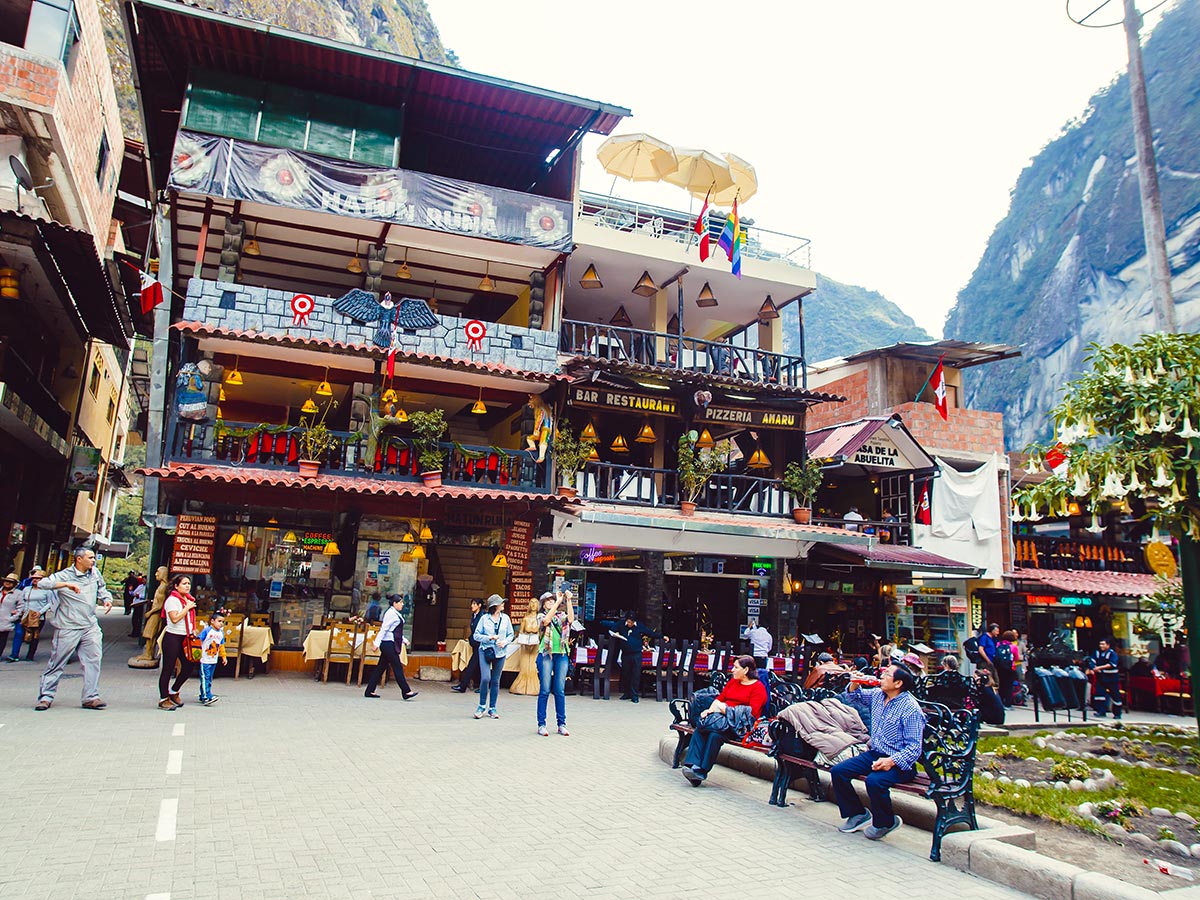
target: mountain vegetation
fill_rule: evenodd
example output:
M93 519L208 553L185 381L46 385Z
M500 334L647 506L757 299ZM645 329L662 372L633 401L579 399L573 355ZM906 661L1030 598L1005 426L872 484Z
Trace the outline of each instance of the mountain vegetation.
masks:
M1023 357L966 373L966 400L972 407L1004 411L1008 443L1016 448L1045 435L1049 413L1066 382L1083 371L1088 343L1128 342L1154 329L1143 234L1127 75L1122 75L1094 95L1084 115L1072 121L1025 167L1012 191L1010 210L991 236L977 268L946 320L945 337L1018 344ZM1200 329L1200 102L1200 54L1200 0L1184 0L1164 16L1144 47L1145 69L1180 332Z

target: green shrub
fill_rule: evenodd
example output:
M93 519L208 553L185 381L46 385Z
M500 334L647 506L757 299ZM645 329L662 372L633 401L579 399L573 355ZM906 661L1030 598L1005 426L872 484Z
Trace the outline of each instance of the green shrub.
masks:
M1068 781L1074 779L1083 780L1091 776L1090 767L1086 761L1074 759L1066 759L1054 763L1050 769L1051 776L1057 780Z

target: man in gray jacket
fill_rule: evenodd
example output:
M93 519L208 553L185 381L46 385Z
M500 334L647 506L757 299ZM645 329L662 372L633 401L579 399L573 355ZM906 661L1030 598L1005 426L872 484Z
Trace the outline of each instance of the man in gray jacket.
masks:
M106 613L112 608L113 600L100 573L95 570L95 552L90 548L82 546L74 551L74 565L42 579L39 587L53 592L49 617L55 629L49 663L41 679L39 698L34 710L44 711L50 708L67 661L77 651L83 671L82 708L102 711L107 705L100 699L98 686L102 657L102 630L97 620L96 606L102 604Z

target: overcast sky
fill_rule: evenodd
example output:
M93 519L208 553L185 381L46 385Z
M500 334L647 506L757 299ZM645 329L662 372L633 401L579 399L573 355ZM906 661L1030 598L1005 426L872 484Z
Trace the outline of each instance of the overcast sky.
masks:
M467 69L625 106L634 112L615 133L646 132L677 146L732 152L756 165L761 190L742 210L762 227L812 238L814 269L829 277L879 290L937 337L946 314L973 271L993 228L1007 211L1009 192L1026 163L1127 64L1122 28L1084 29L1068 20L1062 0L772 0L768 2L626 0L586 3L573 0L426 0L443 40ZM687 210L689 197L681 189L617 181L616 193ZM594 159L601 138L590 136L584 143L584 189L607 192L612 182ZM1071 8L1097 6L1102 0L1071 0ZM1148 16L1144 36L1170 4Z

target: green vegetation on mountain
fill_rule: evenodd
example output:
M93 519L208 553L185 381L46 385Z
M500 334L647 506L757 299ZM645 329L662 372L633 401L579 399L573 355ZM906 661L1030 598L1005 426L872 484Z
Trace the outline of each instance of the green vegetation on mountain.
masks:
M804 299L806 357L809 361L816 362L902 341L928 341L934 339L898 307L878 292L854 285L849 285L818 275L816 290ZM799 354L798 322L798 304L791 304L782 313L785 352Z
M1127 77L1123 75L1094 95L1084 116L1072 122L1025 167L1014 188L1008 216L995 228L976 270L946 320L945 337L1013 343L1022 347L1022 358L967 374L967 400L973 407L1004 411L1009 444L1018 445L1043 435L1047 410L1054 405L1062 384L1081 371L1088 341L1128 340L1153 327L1144 268L1144 243ZM1166 225L1169 239L1180 331L1200 326L1200 305L1195 276L1200 259L1200 60L1200 0L1185 0L1164 16L1143 49Z
M234 16L284 27L296 31L432 62L458 66L454 52L443 47L438 31L423 0L286 0L206 0L203 7ZM140 127L118 0L101 0L101 13L126 137L140 140Z

